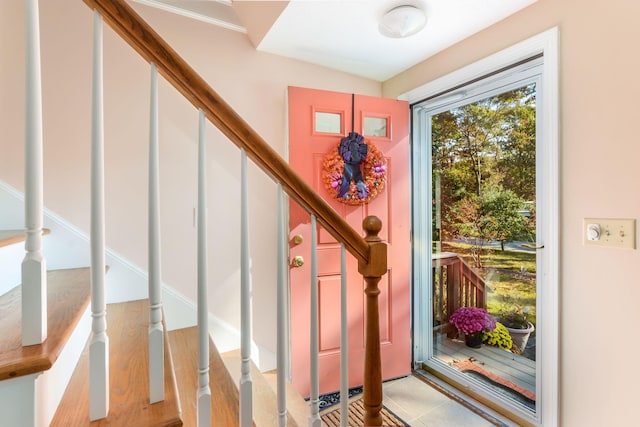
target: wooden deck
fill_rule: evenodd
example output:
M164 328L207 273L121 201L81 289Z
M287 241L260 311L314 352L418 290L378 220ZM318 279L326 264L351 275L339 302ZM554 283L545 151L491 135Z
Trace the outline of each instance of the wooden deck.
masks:
M529 400L536 402L536 362L519 355L490 346L484 345L478 349L471 348L465 345L464 341L456 339L449 339L446 335L436 334L434 338L434 354L436 358L453 367L466 372L472 371L482 374L482 378L487 378L502 388L507 388Z

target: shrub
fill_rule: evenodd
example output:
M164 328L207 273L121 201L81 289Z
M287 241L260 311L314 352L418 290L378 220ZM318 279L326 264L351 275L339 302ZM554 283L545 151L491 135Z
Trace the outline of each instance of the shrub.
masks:
M506 350L511 350L513 346L512 339L508 331L504 325L500 322L496 322L496 326L493 331L487 332L483 335L483 343L488 345L495 346L501 349Z

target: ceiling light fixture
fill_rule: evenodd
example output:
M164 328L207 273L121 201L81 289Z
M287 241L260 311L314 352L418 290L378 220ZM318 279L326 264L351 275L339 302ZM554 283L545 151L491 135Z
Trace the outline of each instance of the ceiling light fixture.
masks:
M412 5L403 5L391 9L382 16L379 25L379 32L385 36L392 38L405 38L417 33L424 28L427 20L425 12L421 9Z

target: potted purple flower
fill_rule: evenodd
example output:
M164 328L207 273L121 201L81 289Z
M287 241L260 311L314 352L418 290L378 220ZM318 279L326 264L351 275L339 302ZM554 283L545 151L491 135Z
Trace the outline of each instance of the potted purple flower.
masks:
M465 335L465 341L467 346L474 348L481 348L483 334L494 330L496 326L496 319L482 308L472 307L461 307L454 312L450 318L449 321L457 330Z

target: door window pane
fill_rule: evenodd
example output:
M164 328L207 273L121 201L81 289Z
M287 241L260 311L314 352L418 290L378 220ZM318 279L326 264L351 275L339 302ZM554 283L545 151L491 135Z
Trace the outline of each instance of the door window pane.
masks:
M363 132L364 136L389 137L388 132L387 118L381 117L372 117L364 116L364 126Z
M342 118L341 114L337 113L315 111L314 130L317 133L326 133L341 134L342 132L341 120Z

